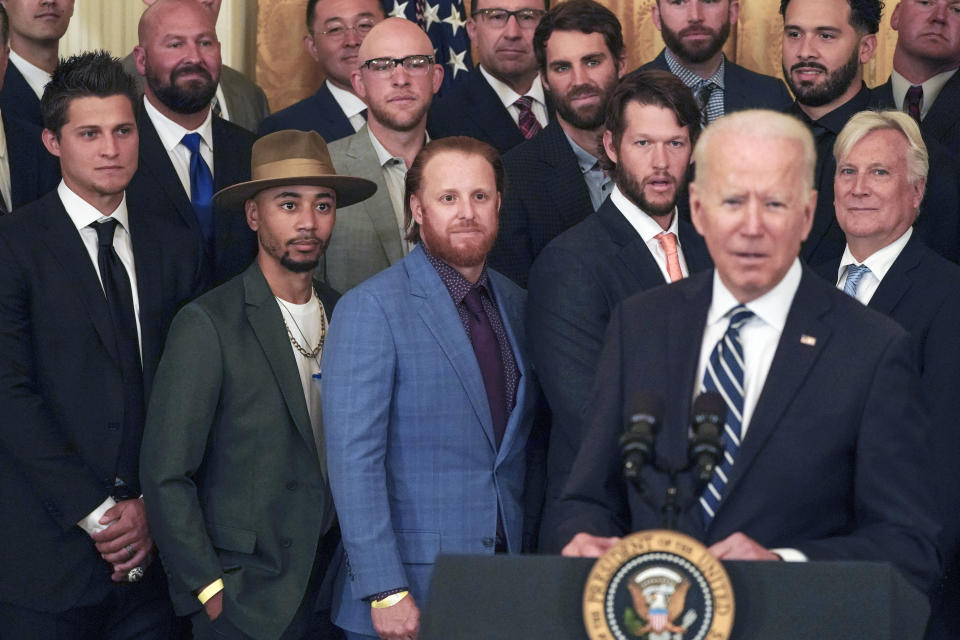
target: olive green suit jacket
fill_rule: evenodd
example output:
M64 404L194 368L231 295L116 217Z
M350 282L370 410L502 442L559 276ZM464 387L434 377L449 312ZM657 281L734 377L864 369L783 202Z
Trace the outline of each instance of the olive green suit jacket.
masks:
M292 620L307 589L319 542L336 520L323 460L322 436L315 438L297 367L278 304L256 262L243 273L184 307L175 317L156 376L141 448L141 481L150 527L167 571L175 610L183 616L201 608L194 592L221 577L225 583L223 616L253 638L278 638ZM338 295L323 284L315 283L328 317Z

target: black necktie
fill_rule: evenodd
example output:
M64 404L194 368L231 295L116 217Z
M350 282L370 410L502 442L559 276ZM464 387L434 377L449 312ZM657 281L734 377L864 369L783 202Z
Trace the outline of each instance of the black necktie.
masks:
M138 483L138 457L144 417L144 395L139 344L130 279L113 245L113 237L119 222L113 218L93 225L98 237L98 264L101 278L112 320L123 385L123 430L117 460L116 476L129 488L134 497L139 494Z

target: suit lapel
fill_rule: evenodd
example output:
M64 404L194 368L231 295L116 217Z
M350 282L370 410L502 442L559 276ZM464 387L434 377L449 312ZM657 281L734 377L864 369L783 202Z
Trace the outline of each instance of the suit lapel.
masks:
M76 283L77 294L81 300L105 348L113 360L119 365L119 360L111 316L104 292L85 246L55 190L43 198L46 200L41 222L46 230L44 241L50 249L52 254L64 271L67 281Z
M345 153L348 161L343 174L366 178L376 183L378 189L373 196L359 204L370 219L385 254L392 265L404 257L399 228L394 212L388 189L383 178L379 159L369 137L368 129L366 125L350 138Z
M868 306L873 309L885 315L892 316L897 305L913 284L911 273L920 263L921 253L921 247L915 231L880 283L870 300Z
M583 212L593 212L593 207L587 187L575 155L559 123L553 122L532 140L540 139L541 153L541 161L548 166L553 168L557 177L552 183L555 191L554 200L563 204L557 212L559 218L563 223L563 228L569 228L583 219Z
M493 270L487 270L497 308L515 359L519 375L514 408L510 413L503 438L497 454L497 464L507 457L508 452L512 449L522 422L523 408L530 403L526 396L532 392L528 384L532 379L529 372L527 355L522 347L527 343L522 337L523 326L523 302L509 286L507 279Z
M639 290L646 290L666 283L659 267L642 238L612 201L608 197L596 213L605 230L613 243L619 247L618 258L640 285Z
M288 340L283 330L283 316L269 287L258 265L255 263L242 274L245 293L245 308L247 319L269 363L290 415L297 429L311 451L316 453L316 444L308 412L297 365Z
M325 81L313 97L315 104L314 116L326 122L324 129L333 132L332 140L338 139L353 135L354 131L353 126L330 91Z
M158 364L162 341L162 328L159 323L163 317L162 308L164 293L162 289L162 245L149 217L141 215L141 211L128 209L130 227L131 243L133 248L138 295L144 387L148 398L152 383L152 378Z
M496 148L509 149L524 141L523 135L495 92L478 69L472 77L466 88L467 94L467 109L470 116L490 138Z
M946 136L950 128L960 117L960 112L957 107L960 103L960 71L954 73L943 87L923 121L921 126L928 139L939 140Z
M770 368L728 481L725 494L730 495L750 468L757 455L778 425L784 413L809 374L831 336L831 330L820 318L832 307L832 303L818 288L823 285L819 277L804 267L800 285L792 303ZM809 338L816 339L811 346Z
M188 195L178 177L166 150L141 101L138 116L138 125L140 137L139 171L147 172L152 176L175 209L183 222L200 236L200 229Z
M438 343L441 349L453 367L480 422L491 449L496 451L496 443L489 406L481 372L472 347L449 293L436 271L426 258L422 248L418 244L404 262L411 284L410 294L420 300L416 306L418 314Z

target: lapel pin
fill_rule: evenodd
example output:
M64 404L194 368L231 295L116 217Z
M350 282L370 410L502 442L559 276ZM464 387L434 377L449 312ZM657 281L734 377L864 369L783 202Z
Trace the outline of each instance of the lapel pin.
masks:
M815 337L804 334L800 338L800 343L809 346L816 346L816 339Z

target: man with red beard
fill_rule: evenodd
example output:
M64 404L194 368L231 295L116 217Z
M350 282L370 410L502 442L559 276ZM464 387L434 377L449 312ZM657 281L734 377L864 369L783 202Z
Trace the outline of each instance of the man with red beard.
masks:
M616 186L597 212L555 238L538 257L530 271L527 325L531 352L552 416L547 464L547 498L543 531L551 531L550 514L560 495L581 444L594 375L611 312L624 298L712 266L704 242L688 221L679 219L676 204L686 180L692 149L700 133L700 108L690 90L676 76L661 70L638 70L620 79L607 106L603 138L605 168L612 173Z
M736 23L739 12L739 2L735 0L689 0L685 2L658 0L651 8L652 21L660 31L666 46L655 59L641 68L658 69L673 73L693 91L703 111L704 125L727 113L748 108L766 108L782 110L789 106L791 99L782 82L778 79L753 72L725 58L722 50L730 32L731 23Z
M409 240L417 244L405 259L344 294L334 314L325 352L322 391L328 469L347 558L335 586L334 619L351 640L416 638L435 558L439 552L485 554L522 550L526 452L537 388L527 356L522 323L525 293L485 263L496 235L503 176L501 159L491 146L468 137L447 137L427 144L407 172L405 204Z
M167 216L195 232L197 250L202 258L209 284L219 284L245 270L256 253L256 237L246 225L240 209L228 214L215 216L211 204L213 193L220 188L249 179L250 153L254 138L252 133L213 114L210 103L217 90L222 63L213 13L196 0L158 0L142 14L138 28L139 42L133 53L139 75L144 77L144 97L137 114L140 135L139 166L128 192L132 206L144 208L159 216Z
M427 35L417 24L402 18L390 18L379 23L370 30L361 44L350 80L355 93L368 107L367 122L354 134L330 145L331 156L339 170L371 180L377 185L377 192L371 199L345 211L340 224L320 265L318 275L335 289L344 292L401 259L411 250L411 244L404 236L404 181L408 169L427 140L426 126L427 114L433 97L442 83L443 67L435 63L433 46Z
M592 0L569 0L547 11L535 31L533 43L543 83L556 105L557 117L541 133L510 151L504 158L508 184L501 217L501 232L490 256L490 264L522 286L526 287L528 272L539 252L557 235L597 210L612 189L613 181L601 168L600 161L605 105L624 67L625 50L620 22L611 11Z

